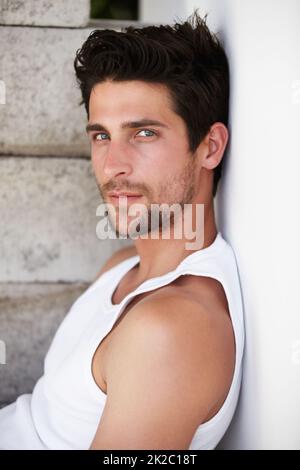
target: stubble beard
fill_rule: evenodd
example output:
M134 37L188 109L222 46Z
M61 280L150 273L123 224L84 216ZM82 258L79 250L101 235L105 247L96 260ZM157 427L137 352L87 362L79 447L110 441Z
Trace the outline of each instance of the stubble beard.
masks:
M143 208L141 214L135 222L134 229L130 230L130 222L125 224L126 228L124 230L114 222L119 219L121 213L126 220L128 214L123 212L120 206L116 208L116 213L112 215L109 209L107 211L109 220L112 227L118 237L127 238L128 236L132 239L137 232L140 236L151 235L155 233L159 235L154 238L161 237L166 227L174 228L174 224L176 217L176 212L169 209L174 204L181 212L184 216L185 204L191 204L195 194L195 162L192 154L185 166L179 174L171 177L161 185L157 198L149 204L143 204ZM102 188L97 181L98 188L102 199L107 203L104 198ZM162 208L161 205L167 205ZM179 201L177 196L180 195Z

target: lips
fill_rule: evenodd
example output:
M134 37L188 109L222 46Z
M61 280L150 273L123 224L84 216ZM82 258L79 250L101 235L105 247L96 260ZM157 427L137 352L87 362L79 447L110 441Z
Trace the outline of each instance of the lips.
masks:
M112 192L107 194L111 197L118 197L116 198L123 197L140 197L141 195L136 193L132 193L118 192Z
M124 203L128 204L132 203L136 201L140 198L142 197L142 195L131 193L109 193L108 195L112 203L120 204Z

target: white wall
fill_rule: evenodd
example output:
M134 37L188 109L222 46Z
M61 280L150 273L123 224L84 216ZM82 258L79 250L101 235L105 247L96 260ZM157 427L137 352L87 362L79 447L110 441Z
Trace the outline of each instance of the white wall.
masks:
M149 23L166 22L172 21L176 15L184 17L186 16L187 8L187 4L185 0L139 0L139 20Z
M299 298L300 242L299 204L300 200L299 178L300 160L300 0L205 0L191 1L187 0L180 5L179 16L187 16L198 6L201 13L209 12L208 23L214 31L219 31L229 57L231 72L231 140L225 169L216 200L218 226L235 251L238 262L244 297L246 328L246 348L243 384L240 403L234 420L219 448L248 449L300 449L300 302ZM151 18L141 17L145 21L171 22L174 17L173 1L164 1L164 15L160 15L160 1L143 1L152 5ZM166 13L169 2L169 18Z

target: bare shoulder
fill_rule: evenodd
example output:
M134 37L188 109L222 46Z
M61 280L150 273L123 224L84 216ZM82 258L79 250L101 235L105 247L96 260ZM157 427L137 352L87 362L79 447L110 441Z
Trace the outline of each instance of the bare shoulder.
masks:
M190 403L194 403L193 413L198 419L199 424L213 416L218 410L226 398L232 381L235 362L235 344L234 335L231 319L217 303L215 309L208 306L207 302L203 303L199 300L186 295L186 291L178 289L174 286L165 286L139 302L131 310L131 314L126 324L119 336L116 348L116 358L121 358L121 351L125 360L129 360L127 364L123 364L124 370L130 367L134 370L138 369L137 361L140 361L141 370L146 364L151 364L151 368L147 372L152 377L153 383L158 386L163 377L173 379L177 377L180 381L177 385L178 392L185 393ZM108 389L110 380L115 381L123 365L119 361L115 363L111 357L112 368L107 367L108 373L107 379Z
M96 280L98 278L107 271L112 268L116 265L120 263L124 260L131 257L136 255L137 254L136 249L134 245L131 246L125 247L124 247L116 251L104 264L96 276Z
M172 286L165 286L133 306L125 326L119 332L117 343L110 353L109 362L107 369L107 398L104 410L91 448L98 449L187 449L198 426L208 420L218 412L228 393L233 376L235 355L233 334L228 316L217 312L212 313L207 307L197 300L187 297L183 291Z

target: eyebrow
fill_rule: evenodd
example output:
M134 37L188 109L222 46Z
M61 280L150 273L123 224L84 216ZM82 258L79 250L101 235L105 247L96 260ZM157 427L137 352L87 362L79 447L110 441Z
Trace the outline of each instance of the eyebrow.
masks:
M121 126L122 129L130 128L130 129L153 125L154 126L167 128L169 127L165 124L159 121L150 119L140 119L142 120L134 121L127 121L122 123ZM107 129L102 124L98 123L91 123L86 126L86 132L88 133L92 131L103 131L107 132Z

